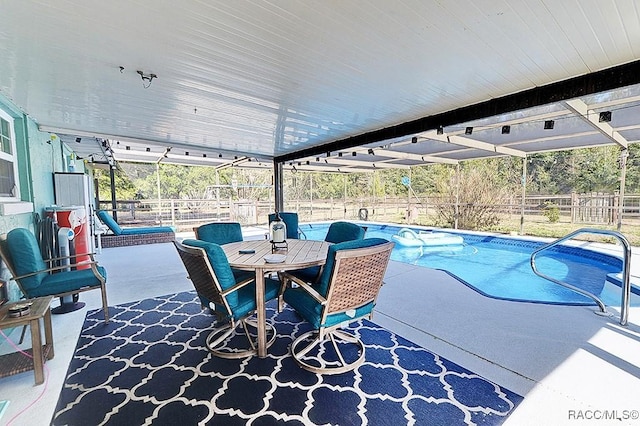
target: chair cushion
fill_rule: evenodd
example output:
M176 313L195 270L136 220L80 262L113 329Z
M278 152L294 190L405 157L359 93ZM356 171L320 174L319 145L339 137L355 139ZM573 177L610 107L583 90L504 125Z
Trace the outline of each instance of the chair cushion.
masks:
M364 238L365 232L364 228L356 224L342 221L338 221L331 224L328 230L327 236L325 237L325 241L333 243L340 243L345 241L360 240Z
M159 226L157 227L150 227L128 228L121 228L121 235L140 235L144 234L165 233L174 232L174 228L165 226Z
M104 224L116 235L138 235L156 233L175 232L174 228L165 226L151 227L125 228L120 227L110 214L105 211L101 210L97 212L97 215Z
M312 266L304 269L296 270L289 271L288 273L303 281L311 284L315 284L319 277L320 272L321 268L320 266Z
M102 210L97 211L97 215L104 224L116 235L122 235L122 229L110 214Z
M386 243L389 241L382 238L367 238L367 239L348 241L331 245L328 250L327 259L322 273L319 279L316 289L321 295L326 297L335 261L336 252L340 250L345 250L369 247Z
M363 240L365 233L365 229L359 225L349 222L339 221L331 224L325 239L326 242L334 243L338 243L355 240ZM314 284L318 281L321 268L319 266L315 266L299 270L291 271L290 274L306 282Z
M42 257L36 238L28 229L22 228L16 228L7 233L7 247L13 261L13 266L16 274L23 275L47 269L47 266ZM34 297L31 292L40 287L44 278L48 276L48 273L45 272L29 277L20 280L22 290L26 292L26 297Z
M221 245L233 242L243 241L242 229L240 223L234 222L229 223L212 223L203 225L197 228L197 238L204 241L211 242Z
M347 323L370 314L374 307L374 302L369 303L355 310L355 315L348 315L344 313L336 313L328 316L325 322L321 323L323 306L315 300L308 292L299 287L297 288L290 288L285 291L284 296L285 302L295 309L307 321L316 329L323 327L328 327L345 322Z
M238 300L236 304L231 307L233 314L233 318L236 319L243 317L252 311L256 309L255 286L255 282L241 288L237 292ZM278 293L280 288L280 282L269 278L265 278L265 303L278 297Z
M219 283L222 289L225 290L235 285L237 282L223 249L217 244L200 240L190 239L185 239L181 244L188 246L201 248L205 250ZM236 291L227 296L227 301L230 306L236 306L238 303L238 295Z
M87 287L100 285L100 281L93 273L92 269L82 269L78 270L64 271L48 275L43 280L41 286L29 292L29 297L38 297L48 295L53 295L80 289ZM105 279L107 278L106 270L102 267L98 265L97 269L100 275Z

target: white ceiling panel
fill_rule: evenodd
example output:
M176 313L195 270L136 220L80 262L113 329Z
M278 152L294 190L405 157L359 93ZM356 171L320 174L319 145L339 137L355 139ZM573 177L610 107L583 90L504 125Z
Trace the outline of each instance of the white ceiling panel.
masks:
M639 60L640 56L640 14L637 2L625 0L454 0L443 2L421 1L286 0L274 2L258 0L169 1L165 0L64 0L56 1L3 1L0 23L0 94L34 118L42 128L65 136L137 142L143 150L153 145L233 159L235 154L265 161L371 132ZM454 135L473 125L478 141L520 149L544 150L579 137L562 138L562 114L571 114L560 103L447 126L444 133ZM596 112L609 108L613 111L612 126L620 132L634 132L638 114L624 98L638 95L637 87L582 98ZM472 156L479 151L436 142L421 151L445 158L448 151L457 153L448 160ZM537 123L546 119L557 120L556 132L542 132ZM583 133L590 126L572 116L575 132ZM502 135L495 126L512 125L511 134ZM401 164L401 159L377 160L382 164ZM539 143L546 138L552 138L548 147ZM394 138L380 144L391 145L399 141ZM591 145L591 139L576 144Z

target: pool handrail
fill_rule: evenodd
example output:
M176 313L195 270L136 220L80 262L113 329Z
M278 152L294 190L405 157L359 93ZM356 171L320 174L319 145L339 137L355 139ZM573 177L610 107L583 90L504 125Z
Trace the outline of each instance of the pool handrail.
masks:
M627 325L631 291L630 276L631 247L626 237L619 232L592 228L581 228L566 235L533 251L530 258L530 262L533 272L539 276L581 294L594 300L599 307L602 314L607 314L606 306L596 295L567 283L546 275L538 271L535 262L535 257L541 252L571 239L580 234L589 233L611 236L617 238L623 246L623 256L622 285L620 324L624 326Z

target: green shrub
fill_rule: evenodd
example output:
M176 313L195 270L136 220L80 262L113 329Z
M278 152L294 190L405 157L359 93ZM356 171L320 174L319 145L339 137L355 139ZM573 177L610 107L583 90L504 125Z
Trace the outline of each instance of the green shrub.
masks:
M559 221L559 206L548 201L547 200L544 204L543 211L543 215L548 219L550 223L555 223Z

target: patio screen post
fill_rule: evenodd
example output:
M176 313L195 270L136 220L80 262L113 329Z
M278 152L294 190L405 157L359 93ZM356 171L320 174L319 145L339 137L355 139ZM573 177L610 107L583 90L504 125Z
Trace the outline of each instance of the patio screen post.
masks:
M343 218L346 219L347 205L347 176L346 172L343 176L344 191L343 198Z
M115 175L115 171L114 173L115 166L110 166L109 170L110 178L111 200L112 215L114 220L117 222L117 207L116 198Z
M526 171L527 161L527 156L525 155L522 160L522 196L521 205L520 228L520 232L519 230L520 235L524 235L524 222L525 208L526 186L526 179L527 175Z
M283 163L280 163L274 160L274 173L273 171L274 184L275 194L274 192L275 211L281 212L284 208L283 191Z
M159 222L161 226L162 224L162 218L161 197L161 189L160 180L159 165L160 161L159 159L156 163L157 190L158 200L158 210Z
M459 209L459 202L460 180L459 176L460 172L460 167L459 163L457 164L456 165L456 188L455 201L454 222L454 229L458 229Z
M626 182L626 162L628 155L628 149L623 147L622 146L620 156L620 170L621 168L620 177L619 202L618 203L618 213L617 230L620 231L622 226L622 220L624 209L624 198Z

